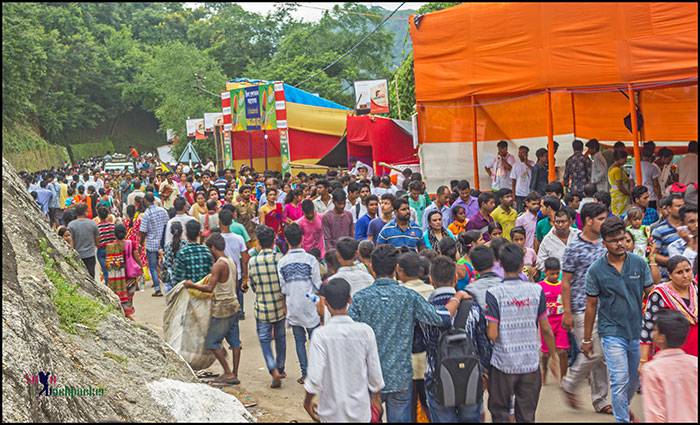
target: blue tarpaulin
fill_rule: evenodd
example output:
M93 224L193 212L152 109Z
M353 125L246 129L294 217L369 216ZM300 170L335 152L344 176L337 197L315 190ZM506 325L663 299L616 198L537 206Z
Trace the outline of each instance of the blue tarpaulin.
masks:
M341 105L327 99L322 98L304 90L297 88L285 83L284 86L285 98L287 102L336 109L349 110L350 108ZM247 82L253 84L273 83L271 81L242 78L234 79L228 81L231 82Z

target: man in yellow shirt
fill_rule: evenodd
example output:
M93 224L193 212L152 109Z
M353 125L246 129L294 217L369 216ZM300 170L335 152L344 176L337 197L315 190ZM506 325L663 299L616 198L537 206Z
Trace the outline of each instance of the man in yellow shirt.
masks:
M514 228L517 217L517 211L513 208L512 208L514 201L513 193L511 189L503 188L496 193L497 199L499 199L499 206L492 211L491 216L495 221L501 225L503 232L503 237L510 241L510 231Z

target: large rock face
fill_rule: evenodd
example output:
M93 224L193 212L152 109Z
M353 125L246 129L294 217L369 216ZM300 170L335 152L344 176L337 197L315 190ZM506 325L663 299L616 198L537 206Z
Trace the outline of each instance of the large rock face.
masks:
M164 378L185 383L198 383L197 379L190 367L152 330L125 319L121 313L118 299L106 286L97 284L90 277L74 251L50 229L12 167L3 159L2 244L3 273L2 282L2 421L62 422L131 421L146 422L187 421L188 417L174 417L171 410L154 400L149 385ZM59 314L50 295L56 290L45 270L40 240L45 240L55 260L55 269L71 283L77 284L79 293L112 307L112 311L92 329L77 325L77 334L70 334L59 327ZM58 380L49 387L104 388L104 395L88 397L45 396L39 394L44 385L27 383L26 376L38 375L39 371L50 371Z

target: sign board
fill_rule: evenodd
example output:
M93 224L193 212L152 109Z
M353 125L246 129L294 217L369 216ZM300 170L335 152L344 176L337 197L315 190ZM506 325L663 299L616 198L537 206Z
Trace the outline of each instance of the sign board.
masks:
M231 141L231 132L224 132L223 144L224 148L224 168L228 169L233 167L233 161Z
M245 100L245 113L247 124L247 130L260 130L261 128L260 92L260 86L254 86L244 88Z
M388 83L386 79L380 80L358 81L354 82L355 93L356 111L360 114L364 114L368 113L377 114L389 113Z
M188 138L193 138L201 140L207 138L205 134L204 121L203 117L198 119L188 119L186 122L187 132Z
M206 132L210 133L214 131L216 125L223 125L223 113L204 113L204 127Z
M289 151L289 147L288 130L285 128L279 130L280 142L280 151L282 174L283 177L288 174L291 174L290 155Z
M190 140L188 143L185 149L181 155L178 162L183 163L201 163L200 158Z

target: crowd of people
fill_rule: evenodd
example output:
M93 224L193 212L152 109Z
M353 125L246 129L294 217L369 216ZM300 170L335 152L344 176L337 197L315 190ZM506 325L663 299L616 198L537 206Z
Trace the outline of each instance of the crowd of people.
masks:
M691 142L682 160L672 164L673 152L647 141L642 148L641 180L629 175L625 166L628 154L622 142L607 151L593 138L585 144L577 139L557 181L547 181L547 150L539 149L533 162L527 146L520 146L516 157L508 152L508 142L499 142L497 158L485 168L492 180L492 190L475 191L467 180L454 180L429 196L422 176L407 169L395 176L375 176L369 167L359 164L350 171L285 176L269 171L218 169L211 162L194 168L180 163L171 169L153 158L130 151L136 171L103 171L104 157L37 173L22 173L27 187L49 222L77 252L94 278L99 263L100 279L119 296L126 318L134 316L134 294L152 280L154 297L164 296L179 284L212 294L212 317L204 345L212 351L225 371L213 384L239 384L240 321L245 319L244 294L253 291L256 329L272 388L279 388L286 377L286 327L291 327L306 397L303 405L314 420L376 422L385 415L388 422L481 422L487 407L494 422L534 422L542 386L551 372L568 406L580 408L577 388L590 384L592 406L598 413L614 415L616 422L636 421L629 407L632 397L641 390L646 422L697 421L697 236L697 142ZM221 342L226 339L234 356L231 363Z

